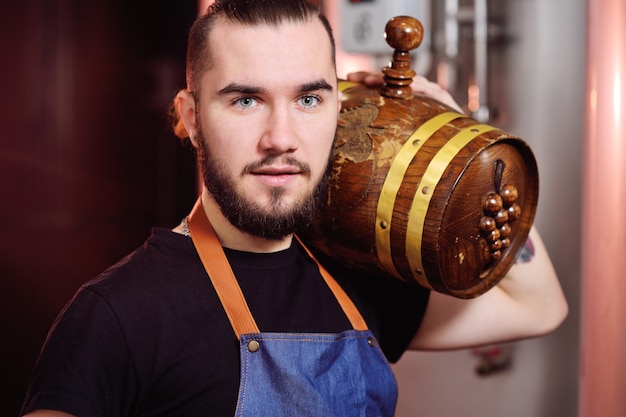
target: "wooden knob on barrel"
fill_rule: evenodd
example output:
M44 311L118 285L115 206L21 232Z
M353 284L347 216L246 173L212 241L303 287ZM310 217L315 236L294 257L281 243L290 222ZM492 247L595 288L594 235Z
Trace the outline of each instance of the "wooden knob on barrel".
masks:
M382 71L384 85L377 88L358 83L341 83L342 103L337 128L333 164L323 203L309 227L301 230L300 235L323 259L326 266L353 269L366 276L378 275L423 287L459 298L473 298L486 292L503 278L524 246L534 218L538 195L538 178L537 165L531 149L523 140L494 127L482 124L451 109L433 98L414 93L411 86L416 75L408 53L421 45L424 33L421 23L414 18L401 16L390 20L385 29L385 39L393 49L393 59Z
M423 26L417 19L407 16L398 16L389 20L385 28L385 38L387 43L395 50L392 61L388 67L383 68L384 78L385 84L382 90L382 94L387 97L394 98L403 98L412 97L413 93L411 88L411 84L416 73L412 70L409 51L417 48L421 43L423 39Z

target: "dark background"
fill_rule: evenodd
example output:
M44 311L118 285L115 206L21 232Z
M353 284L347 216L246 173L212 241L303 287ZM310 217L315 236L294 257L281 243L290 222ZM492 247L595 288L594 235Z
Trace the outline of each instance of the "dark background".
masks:
M184 60L187 32L197 13L196 1L68 0L1 0L0 5L0 122L0 372L0 416L17 416L36 357L54 318L78 287L142 243L153 226L174 227L192 206L196 192L193 152L172 134L167 123L167 110L176 91L184 86Z

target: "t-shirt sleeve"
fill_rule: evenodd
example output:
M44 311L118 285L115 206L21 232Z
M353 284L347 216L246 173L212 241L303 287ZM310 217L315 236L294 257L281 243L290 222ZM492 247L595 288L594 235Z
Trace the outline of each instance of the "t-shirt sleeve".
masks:
M37 409L50 409L62 411L79 416L116 416L125 415L125 406L129 403L128 398L134 396L133 371L124 337L115 314L106 300L86 287L82 287L57 317L47 337L34 370L29 390L22 408L22 414ZM120 398L121 392L125 392L126 398Z

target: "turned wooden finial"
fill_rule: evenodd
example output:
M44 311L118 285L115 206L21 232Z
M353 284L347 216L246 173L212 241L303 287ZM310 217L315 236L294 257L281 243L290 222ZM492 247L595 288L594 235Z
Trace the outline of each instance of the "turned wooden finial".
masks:
M407 16L400 16L390 19L385 28L385 38L387 43L394 49L393 60L388 67L383 68L384 78L385 84L382 90L382 94L387 97L394 98L407 98L413 95L411 84L416 73L412 70L409 51L417 48L421 43L423 39L423 26L417 19Z

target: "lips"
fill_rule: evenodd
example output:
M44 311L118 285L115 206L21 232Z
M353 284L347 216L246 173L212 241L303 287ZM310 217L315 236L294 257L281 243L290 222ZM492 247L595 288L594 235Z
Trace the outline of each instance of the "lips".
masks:
M289 165L291 166L266 166L255 169L251 171L251 174L256 175L267 175L272 176L291 175L300 174L301 170L297 167Z
M291 157L290 159L280 159L266 160L248 167L247 173L252 175L263 185L269 187L285 187L294 184L296 180L302 176L308 176L310 172L309 166Z
M250 164L244 169L244 173L260 176L275 177L288 177L298 175L303 175L308 176L310 173L310 168L308 164L299 161L291 156L287 157L281 157L269 156L255 163Z

